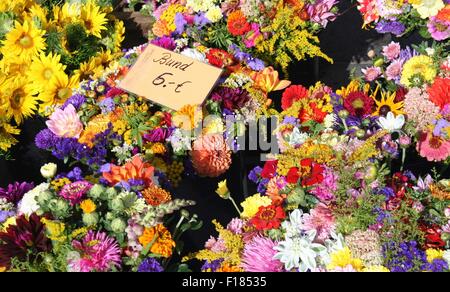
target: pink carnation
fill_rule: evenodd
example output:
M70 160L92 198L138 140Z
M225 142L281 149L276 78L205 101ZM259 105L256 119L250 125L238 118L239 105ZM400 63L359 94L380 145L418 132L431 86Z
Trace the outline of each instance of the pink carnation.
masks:
M371 82L377 79L381 74L381 69L378 67L373 66L363 69L362 70L362 71L365 76L366 81Z

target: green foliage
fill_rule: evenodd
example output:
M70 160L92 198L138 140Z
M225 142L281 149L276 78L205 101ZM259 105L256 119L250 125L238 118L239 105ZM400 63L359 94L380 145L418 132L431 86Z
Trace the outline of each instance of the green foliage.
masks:
M231 44L235 43L234 38L228 31L227 26L222 24L220 22L215 24L212 27L207 30L208 31L207 35L203 38L209 44L215 47L227 50ZM202 37L198 39L202 40ZM198 32L199 34L202 32Z

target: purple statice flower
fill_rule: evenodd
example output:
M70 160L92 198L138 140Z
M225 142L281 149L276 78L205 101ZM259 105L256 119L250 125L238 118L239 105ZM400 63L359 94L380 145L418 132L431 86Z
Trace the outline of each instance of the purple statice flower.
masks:
M78 167L73 168L66 176L69 180L73 182L80 181L84 179L82 170Z
M158 272L163 272L164 270L163 268L158 261L154 258L147 258L140 264L137 271L141 273Z
M102 113L103 114L107 114L115 110L115 103L113 99L111 98L104 98L99 104L100 109L101 107Z
M25 194L34 188L34 184L25 182L19 183L20 182L16 182L12 184L7 185L9 186L5 188L0 188L0 198L6 199L7 202L12 203L15 205L21 200Z
M270 180L266 178L265 178L261 180L257 187L257 192L261 194L262 195L266 194L267 186Z
M244 89L238 88L221 87L213 93L211 97L213 101L222 102L225 109L232 111L234 110L243 108L246 103L250 100L250 96L248 92Z
M68 105L72 104L76 110L79 110L81 106L85 103L86 99L85 96L84 96L80 94L76 94L67 99L66 101L62 107L63 111Z
M402 35L405 31L406 29L405 25L398 21L390 21L382 20L377 24L376 29L378 33L391 33L397 36L398 36Z
M435 122L435 126L433 131L433 135L436 136L440 136L444 138L447 138L447 135L444 129L448 127L450 127L450 122L445 119L440 119L436 121Z
M380 195L384 195L387 201L395 197L395 193L393 189L389 187L384 187L376 190L376 193Z
M35 143L37 147L41 149L46 150L52 149L58 140L59 138L49 129L44 129L37 134L35 138Z
M143 137L145 141L150 142L162 142L166 140L166 139L170 137L173 131L172 129L162 128L158 128L150 131L146 134Z
M155 45L172 51L176 48L176 44L174 40L170 37L166 36L163 36L163 37L152 40L151 43Z
M222 259L218 259L220 260L215 260L211 262L207 261L205 261L205 262L201 269L204 272L216 272L220 267L223 261Z
M407 242L403 242L399 243L393 242L386 244L382 248L384 256L387 260L387 266L391 272L416 272L425 271L429 269L429 265L427 261L426 255L424 251L420 249L416 241L411 241Z
M180 35L184 32L184 29L187 23L187 22L182 13L177 13L175 16L174 22L176 26L176 28L175 32Z
M262 170L262 169L259 165L252 170L250 172L248 176L249 180L253 182L254 183L258 183Z
M210 21L205 15L205 13L201 13L199 14L194 16L194 23L196 27L200 29L202 28L206 25L210 23Z
M13 216L15 216L16 213L12 211L1 211L0 209L0 224L4 222L9 218Z
M241 62L246 63L249 68L255 71L260 71L264 69L265 67L265 63L261 60L252 56L253 55L243 52L237 45L233 44L228 48L233 52L234 52L234 56L237 60Z
M329 21L333 21L336 19L336 15L332 10L333 6L336 5L337 1L335 0L318 0L314 2L316 3L311 4L307 4L306 8L311 21L320 24L324 29L327 25Z
M447 261L443 259L434 259L432 262L426 265L426 270L432 272L443 272L448 270L449 268Z

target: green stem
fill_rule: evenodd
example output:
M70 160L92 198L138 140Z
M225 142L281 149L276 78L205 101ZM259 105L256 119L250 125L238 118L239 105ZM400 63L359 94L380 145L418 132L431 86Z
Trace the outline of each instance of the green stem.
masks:
M241 212L234 199L230 196L230 198L229 198L233 204L239 215L241 215Z
M406 148L403 148L402 151L402 158L401 163L402 161L400 171L402 172L404 168L404 165L406 157Z

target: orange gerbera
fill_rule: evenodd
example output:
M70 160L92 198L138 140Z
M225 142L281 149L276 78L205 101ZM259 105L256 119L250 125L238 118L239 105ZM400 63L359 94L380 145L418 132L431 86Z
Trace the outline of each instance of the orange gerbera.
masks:
M146 249L151 243L150 251L151 253L163 256L163 257L168 258L172 255L173 249L176 245L172 238L171 234L161 223L151 228L145 228L143 234L139 238L139 243Z
M227 24L228 29L230 33L234 36L240 36L245 34L251 30L251 25L250 25L242 11L238 10L235 11L229 14Z
M123 167L111 165L109 172L103 172L103 176L111 185L115 185L121 182L126 182L132 179L139 180L143 180L147 187L153 184L152 180L154 173L154 167L147 163L143 162L140 156L135 156L132 160L133 161L126 163Z

